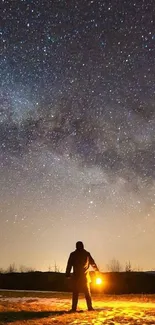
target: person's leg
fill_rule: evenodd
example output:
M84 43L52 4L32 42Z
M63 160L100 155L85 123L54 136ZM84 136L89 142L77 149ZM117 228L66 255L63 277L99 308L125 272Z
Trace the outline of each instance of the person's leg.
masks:
M88 283L85 284L84 292L87 305L88 310L93 310L92 303L91 295L90 288L90 284Z
M77 283L74 283L73 287L72 298L72 311L76 311L78 302L78 297L79 295Z

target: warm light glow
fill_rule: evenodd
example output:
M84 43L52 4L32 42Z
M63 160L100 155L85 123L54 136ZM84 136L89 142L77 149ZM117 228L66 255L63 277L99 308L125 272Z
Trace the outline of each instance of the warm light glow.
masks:
M96 278L96 283L97 285L101 285L102 283L102 279L100 278Z

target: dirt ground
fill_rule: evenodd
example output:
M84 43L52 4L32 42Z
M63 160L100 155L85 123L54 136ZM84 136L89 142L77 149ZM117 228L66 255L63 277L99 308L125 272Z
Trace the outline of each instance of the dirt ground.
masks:
M85 301L82 295L80 298L78 312L72 314L68 313L71 303L71 295L62 293L53 293L21 292L11 292L0 292L0 325L4 324L13 325L50 325L54 324L59 325L69 325L73 324L86 325L90 324L99 325L103 324L108 325L128 324L133 325L137 324L142 325L155 325L155 295L150 296L148 295L142 296L131 295L123 296L104 296L99 295L93 296L93 305L96 311L89 312L87 311Z

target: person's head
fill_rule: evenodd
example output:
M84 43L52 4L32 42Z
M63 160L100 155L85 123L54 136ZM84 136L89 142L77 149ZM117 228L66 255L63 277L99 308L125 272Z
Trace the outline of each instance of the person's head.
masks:
M84 248L84 244L80 241L79 240L76 244L76 249L79 250L83 250Z

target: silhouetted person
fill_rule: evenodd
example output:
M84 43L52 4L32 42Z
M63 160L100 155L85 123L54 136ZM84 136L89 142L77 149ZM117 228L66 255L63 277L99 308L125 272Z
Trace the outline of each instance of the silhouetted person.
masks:
M90 253L85 250L84 247L83 243L79 240L76 244L76 250L70 254L67 265L66 271L66 275L69 279L71 271L71 270L73 266L73 284L72 303L72 307L71 311L75 312L77 308L79 292L83 292L85 294L85 298L87 303L88 310L93 310L90 289L90 280L89 269L90 265L92 266L95 271L100 271L99 270L94 260L90 254Z

